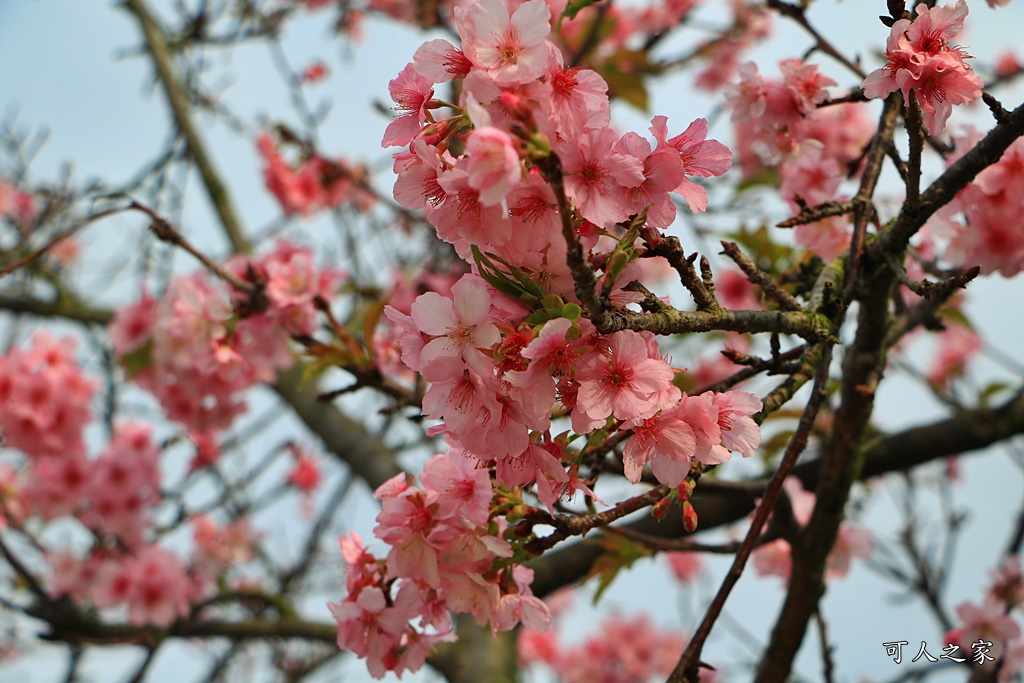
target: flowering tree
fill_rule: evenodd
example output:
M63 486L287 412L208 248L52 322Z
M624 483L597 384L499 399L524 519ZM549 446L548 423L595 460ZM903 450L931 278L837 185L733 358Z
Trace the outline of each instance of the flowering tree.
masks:
M820 601L857 559L918 597L944 634L941 664L972 680L1013 680L1024 668L1024 643L1015 609L1024 601L1021 518L985 597L948 595L946 577L959 516L948 511L943 552L916 539L911 491L925 484L947 493L962 455L1024 433L1024 401L1017 377L979 388L969 374L986 334L972 323L964 291L978 276L1015 276L1024 266L1024 106L1009 111L997 98L1023 70L1010 52L993 64L975 63L957 38L970 23L967 4L887 2L862 64L824 35L807 2L730 3L515 0L397 3L345 0L182 2L158 11L145 0L121 3L169 111L172 130L165 149L127 183L36 177L31 168L37 140L12 118L5 124L0 203L0 300L8 343L0 362L0 555L5 658L14 659L37 637L67 645L69 681L97 649L128 644L141 652L121 675L137 682L167 663L158 655L185 639L213 655L205 680L237 675L247 663L264 662L267 679L298 680L335 670L341 654L359 657L374 678L431 667L450 681L512 681L528 666L565 681L723 680L733 662L705 662L705 648L739 579L750 572L780 577L783 600L755 663L730 669L742 680L785 681L812 625L819 634L825 678L832 680L833 661ZM379 128L391 171L339 158L319 142L331 119L310 98L332 69L322 61L294 67L285 45L295 22L321 21L349 43L382 18L431 31L387 86L392 111ZM557 635L566 589L590 578L603 590L642 557L665 556L680 582L693 582L710 554L726 554L732 563L686 637L660 629L643 614L615 616L579 647ZM220 88L210 52L266 49L292 100L289 114L237 112ZM215 122L249 145L278 208L262 230L248 224L206 129ZM691 123L655 111L643 129L619 132L614 102L647 111L650 94L677 72L719 104ZM872 417L884 378L903 375L948 407L921 424L894 429ZM849 502L869 483L895 472L908 503L892 527L867 530ZM776 67L748 60L777 22L793 24L808 41ZM134 242L100 292L91 274L114 236ZM358 527L357 480L373 490L375 526ZM881 636L878 645L899 664L917 645ZM204 194L199 218L188 212L192 184ZM931 359L917 363L921 337L932 339ZM956 123L973 103L975 128Z

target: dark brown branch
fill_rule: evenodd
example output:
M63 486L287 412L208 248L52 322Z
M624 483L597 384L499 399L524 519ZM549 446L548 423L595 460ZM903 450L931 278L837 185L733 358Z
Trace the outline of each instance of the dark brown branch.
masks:
M538 555L572 536L584 535L593 529L606 526L619 519L642 509L653 505L667 496L673 490L666 486L661 485L651 489L640 495L630 498L603 512L583 516L565 515L550 515L538 509L526 519L530 523L547 525L555 527L555 531L548 535L528 542L525 547L528 552Z
M713 294L708 288L704 280L697 273L693 265L697 256L696 252L688 258L678 239L670 236L660 236L655 244L647 243L647 255L664 257L678 274L681 282L692 295L699 311L715 311L721 308Z
M123 211L123 207L119 207L97 212L81 219L51 238L47 243L0 269L0 279L5 276L29 264L43 256L63 240L72 236L84 227L94 222Z
M932 300L947 300L956 290L965 289L967 284L980 274L980 266L974 266L953 274L940 282L920 281L909 278L903 268L894 257L890 262L890 266L895 274L899 283L905 286L919 296Z
M807 208L801 211L798 215L777 223L775 227L786 228L790 228L800 225L812 223L833 216L842 215L854 212L855 204L851 201L833 201Z
M894 472L908 470L955 455L973 453L1024 432L1024 395L1020 395L999 406L960 412L948 418L905 430L876 440L866 448L859 478L866 480ZM747 517L754 508L754 501L763 495L767 481L755 480L722 486L711 480L704 480L689 498L700 519L700 531L707 531ZM535 594L542 596L587 576L593 563L604 552L597 534L579 543L549 552L529 565L536 573L532 588ZM682 538L686 533L679 518L672 512L661 521L648 517L629 525L630 529L664 538ZM818 458L797 465L792 471L806 490L815 490L823 462Z
M44 614L39 617L48 620L52 630L41 637L50 640L59 640L71 643L110 645L119 644L137 644L144 645L156 643L168 637L181 638L206 638L221 637L236 641L296 638L308 641L335 643L337 638L337 624L304 621L296 619L276 621L252 620L243 622L205 621L190 623L178 623L165 630L129 624L107 624L84 621L63 622L56 619L50 622Z
M822 656L822 669L823 680L827 683L834 683L834 665L832 656L834 648L830 643L828 636L828 631L826 623L819 606L815 611L815 620L818 626L818 630L820 642L820 648Z
M1000 101L987 92L983 92L981 97L990 110L997 123L1004 123L1009 119L1010 113L1005 109Z
M746 366L732 375L700 389L694 393L699 394L709 391L716 392L723 392L736 385L765 371L770 375L799 371L790 367L791 362L801 357L806 349L806 345L800 345L769 359L763 359L746 356L750 363L738 363ZM727 349L720 352L736 364L737 360Z
M997 125L974 147L956 161L922 193L919 205L913 211L903 208L891 227L883 232L873 241L868 250L873 260L884 260L888 255L901 253L917 230L937 211L948 202L983 170L998 161L1009 146L1024 134L1024 103Z
M904 118L909 138L909 154L907 166L906 181L907 194L904 208L912 211L916 209L920 196L921 163L925 137L925 133L921 110L915 92L911 89L909 101L906 105Z
M817 108L832 106L840 104L868 102L869 100L861 89L858 88L841 97L827 99L817 104Z
M198 260L209 271L235 289L250 295L256 293L257 288L252 284L244 281L233 275L200 251L193 245L165 218L160 215L150 207L133 200L128 208L142 212L151 218L150 229L159 240L182 249Z
M855 208L853 233L842 293L842 300L846 305L853 299L856 287L860 284L860 270L866 238L866 228L874 209L871 202L880 174L886 151L892 144L893 134L900 109L901 95L893 92L886 99L877 131L870 142L858 192L854 198Z
M718 308L718 310L689 312L670 309L649 313L638 313L626 310L609 311L593 323L606 334L621 330L648 331L663 335L710 331L714 330L753 333L765 333L792 334L811 342L817 342L829 338L833 332L831 326L824 316L812 313L793 311L733 311Z
M783 483L806 446L817 415L826 395L832 344L826 344L814 382L812 393L802 414L795 432L788 445L777 469L766 488L764 496L756 509L749 529L734 557L732 565L699 625L668 679L668 683L681 683L698 680L700 660L704 644L720 614L731 591L741 577L747 561L754 549L782 488Z

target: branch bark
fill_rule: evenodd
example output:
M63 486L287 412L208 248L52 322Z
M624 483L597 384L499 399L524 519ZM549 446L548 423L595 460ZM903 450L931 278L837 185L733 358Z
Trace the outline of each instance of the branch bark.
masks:
M135 17L143 31L147 50L150 55L176 124L187 142L189 151L200 173L204 187L232 246L237 253L248 253L252 248L234 209L229 192L220 175L192 117L192 106L176 69L166 34L145 0L124 0L123 7Z

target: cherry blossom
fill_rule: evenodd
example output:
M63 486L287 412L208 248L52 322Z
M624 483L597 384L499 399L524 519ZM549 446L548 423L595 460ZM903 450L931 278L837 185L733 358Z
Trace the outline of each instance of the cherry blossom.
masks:
M433 96L433 83L418 73L411 62L404 67L397 77L389 82L388 88L392 99L396 104L395 109L400 115L387 126L382 142L382 147L401 146L408 145L428 119L427 105Z
M550 11L544 0L530 0L522 4L510 15L506 6L499 0L481 0L467 8L456 9L456 20L463 42L462 51L473 65L486 70L501 85L512 85L526 83L540 76L546 64L548 54L545 40L550 30Z
M917 5L915 19L899 19L892 26L886 49L887 64L869 74L863 85L865 95L870 98L883 97L897 90L901 91L905 103L910 103L910 92L914 91L924 114L924 121L929 134L936 135L942 132L951 113L953 105L969 103L981 96L982 82L964 60L969 57L958 47L950 46L949 40L961 32L968 9L965 0L957 0L957 4L930 8L923 3Z

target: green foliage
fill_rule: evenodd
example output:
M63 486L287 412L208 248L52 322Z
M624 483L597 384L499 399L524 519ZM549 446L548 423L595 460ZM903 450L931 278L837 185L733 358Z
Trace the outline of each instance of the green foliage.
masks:
M520 300L529 305L534 305L544 299L545 293L522 269L512 266L493 253L483 254L477 246L473 245L472 251L480 276L497 290L507 295Z
M660 69L651 63L647 52L622 49L594 68L608 84L610 97L617 97L637 108L644 113L648 113L649 97L644 76L657 74Z
M599 542L605 551L594 564L591 570L590 577L598 577L598 585L593 599L594 605L616 577L620 570L628 568L639 559L654 555L650 549L621 535L609 533L602 537Z
M560 17L560 21L566 18L570 20L574 20L580 11L595 4L600 0L570 0L567 4L565 9Z
M133 378L143 370L149 367L152 363L153 342L151 338L143 345L137 349L121 357L119 361L129 379Z
M767 226L763 224L753 230L744 225L738 232L730 233L727 237L741 246L748 255L761 267L770 272L774 271L780 264L785 263L792 259L794 252L794 248L779 243L773 239Z

